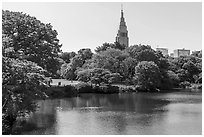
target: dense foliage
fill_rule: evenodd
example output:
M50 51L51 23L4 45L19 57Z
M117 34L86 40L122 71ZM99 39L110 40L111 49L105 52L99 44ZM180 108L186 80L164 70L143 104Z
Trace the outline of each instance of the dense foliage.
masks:
M14 132L13 125L16 124L16 120L21 117L24 117L36 109L35 99L39 99L46 96L44 90L47 86L49 80L44 76L54 76L59 68L60 63L65 62L57 57L60 50L59 40L57 38L57 32L53 30L51 24L44 24L35 18L23 13L18 12L2 11L2 72L2 124L3 134L10 134Z
M43 68L47 70L50 74L55 74L57 70L59 65L57 60L61 45L59 44L59 40L57 39L57 35L58 35L57 31L53 29L51 24L45 24L35 18L23 13L19 12L2 11L2 24L3 46L3 51L4 49L3 55L7 57L14 58L18 58L20 57L25 59L36 63Z
M77 74L77 80L85 82L89 82L98 85L96 84L100 85L101 83L106 84L110 84L120 82L121 78L120 74L118 73L111 73L109 70L101 68L95 68L91 69L83 69L78 71Z
M45 70L44 70L35 63L29 61L3 57L2 60L2 107L3 133L8 134L12 132L12 127L18 116L19 117L25 116L36 109L36 105L33 101L33 100L38 99L42 97L45 97L43 90L45 88L46 82L44 75Z
M125 48L125 46L123 45L121 45L117 42L113 43L115 44L109 43L105 43L101 46L97 47L96 48L95 52L100 53L98 52L104 51L110 48L119 49L120 50L124 50Z
M76 80L98 84L105 83L113 84L116 83L130 85L135 85L139 89L145 91L155 90L160 89L169 89L177 87L185 87L186 83L201 83L202 79L202 52L193 52L193 54L189 56L182 56L177 58L173 58L168 56L164 56L161 52L153 50L150 45L135 45L125 48L120 48L120 46L115 46L119 43L110 44L112 43L104 43L103 45L96 48L96 54L93 54L89 49L88 52L83 53L84 49L79 50L78 54L75 55L71 60L69 64L62 65L61 70L61 74L64 78L72 80ZM108 76L113 75L110 80ZM85 53L87 58L83 57Z
M154 62L150 61L149 62L147 61L141 61L143 62L139 62L135 68L135 77L134 75L135 81L135 85L140 89L147 91L151 91L156 89L160 87L161 81L161 77L160 79L161 75L159 69L159 68Z

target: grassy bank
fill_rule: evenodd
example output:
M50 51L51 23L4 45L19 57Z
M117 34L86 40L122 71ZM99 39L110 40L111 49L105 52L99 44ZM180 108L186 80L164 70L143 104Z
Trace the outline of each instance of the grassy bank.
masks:
M88 93L92 93L105 94L109 94L125 92L136 92L136 88L135 90L134 86L118 85L100 85L100 86L88 83L77 81L70 81L63 79L53 79L51 85L46 91L46 95L50 98L56 98L69 97L73 97L79 95L77 94Z
M80 94L85 93L89 93L108 94L117 93L132 92L138 92L134 85L112 84L114 85L104 85L97 86L93 84L77 81L70 81L63 79L53 79L51 85L46 91L46 95L50 98L59 98L70 97L74 97ZM202 88L202 84L191 84L193 85L188 88L185 88L191 90L200 89ZM162 90L159 92L167 92L170 90ZM172 89L172 91L180 91L177 89ZM179 88L180 90L184 88Z

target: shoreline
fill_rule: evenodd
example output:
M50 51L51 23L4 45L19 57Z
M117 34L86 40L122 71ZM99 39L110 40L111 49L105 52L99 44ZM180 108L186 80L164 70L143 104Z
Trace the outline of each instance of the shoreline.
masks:
M166 90L150 91L144 91L138 90L132 85L113 84L109 85L98 85L98 86L88 83L77 81L70 81L63 79L57 79L57 81L62 81L61 85L56 85L56 79L53 79L54 82L51 83L50 87L47 88L45 92L47 96L47 98L58 98L71 97L75 97L81 94L89 93L96 94L105 94L132 93L162 93L181 92L202 92L202 87L201 89L187 88L175 88ZM62 84L63 82L63 86Z

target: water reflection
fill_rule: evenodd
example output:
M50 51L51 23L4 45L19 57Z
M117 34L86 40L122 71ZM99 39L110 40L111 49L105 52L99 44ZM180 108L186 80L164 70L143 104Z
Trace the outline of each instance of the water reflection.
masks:
M201 134L202 128L202 119L201 93L162 93L158 94L142 93L137 93L133 94L114 94L110 95L98 94L83 94L78 97L73 98L49 100L39 101L38 103L40 107L38 111L32 114L28 121L36 125L34 130L27 132L26 131L22 134L102 134L151 134Z

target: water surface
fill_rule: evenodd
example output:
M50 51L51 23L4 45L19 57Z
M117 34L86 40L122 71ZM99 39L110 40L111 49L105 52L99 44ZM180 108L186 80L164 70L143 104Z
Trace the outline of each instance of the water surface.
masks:
M182 92L175 92L173 93L138 93L116 94L107 95L101 94L82 94L78 97L62 99L46 100L38 101L39 107L38 111L32 114L28 120L33 130L23 132L23 134L56 134L60 135L67 134L87 135L86 134L112 135L123 134L121 135L141 134L145 135L152 134L169 134L173 135L178 134L202 134L202 93Z

